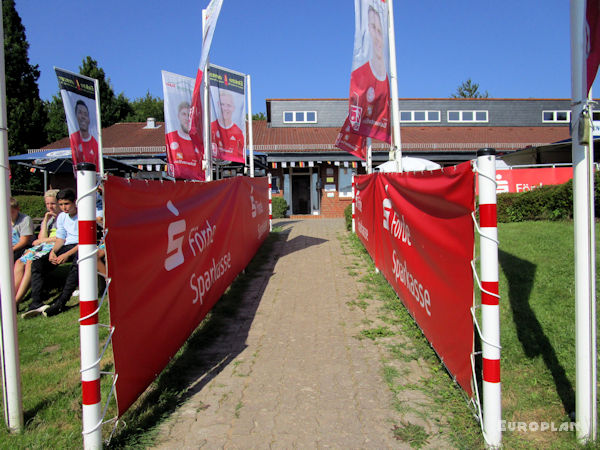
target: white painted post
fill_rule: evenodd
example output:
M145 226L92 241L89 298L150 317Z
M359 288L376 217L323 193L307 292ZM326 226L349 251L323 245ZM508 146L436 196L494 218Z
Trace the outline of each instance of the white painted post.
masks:
M596 440L597 430L597 409L596 404L597 392L596 339L595 247L593 155L593 137L588 144L580 143L579 123L588 98L587 85L586 50L587 45L585 28L586 0L571 0L570 6L571 26L571 68L572 108L571 112L573 179L575 275L575 326L576 348L576 408L577 438L583 443ZM581 125L588 127L592 124Z
M248 141L249 163L250 177L254 177L254 161L253 138L252 118L251 95L251 79L250 75L246 75L247 81L248 105Z
M273 216L272 211L272 177L271 173L268 173L268 193L269 213L269 231L272 231L272 220Z
M402 156L400 130L399 115L399 105L397 77L394 24L393 5L393 0L388 0L388 31L389 53L390 76L391 90L391 109L393 149L393 159L390 153L390 160L396 160L397 172L402 172Z
M94 164L88 163L79 163L77 167L78 217L79 241L78 253L80 302L80 330L81 364L83 437L84 449L102 449L102 429L101 424L102 418L101 405L99 355L97 279L97 261L96 252L97 248L96 229L96 168Z
M369 174L373 173L372 152L372 139L371 137L367 137L366 141L367 149L367 174Z
M209 59L207 58L205 67L203 69L203 82L204 88L202 93L203 99L202 105L203 109L203 125L204 155L206 163L205 176L206 181L213 181L213 164L210 127L210 112L209 75ZM203 38L206 38L206 25L208 10L204 9L202 12L202 22Z
M480 241L481 262L482 308L482 331L483 383L483 421L484 439L488 448L499 448L501 444L501 392L500 369L500 332L498 242L497 223L495 149L485 148L477 151L477 160L479 188Z
M355 177L354 173L352 176L352 224L352 228L351 228L353 233L356 233L355 218L356 195Z
M9 430L13 432L22 431L24 422L23 417L18 341L14 284L12 243L11 239L12 231L9 202L10 194L6 98L4 41L3 24L0 23L0 84L0 245L0 260L4 262L0 263L1 328L2 332L0 353L2 365L4 408L5 419Z

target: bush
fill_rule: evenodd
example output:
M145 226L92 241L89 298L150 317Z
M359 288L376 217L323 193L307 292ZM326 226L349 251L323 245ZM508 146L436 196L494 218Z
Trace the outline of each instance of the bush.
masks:
M33 218L37 218L44 217L46 211L44 199L43 195L16 195L15 198L18 201L20 210L22 213L27 215Z
M352 227L352 204L348 204L344 210L344 214L346 226L347 231L351 231Z
M505 193L498 195L497 202L498 222L517 222L533 220L564 220L573 218L573 182L571 180L561 185L543 186L530 191L518 193ZM600 211L600 174L596 173L594 179L595 207L595 211Z
M287 203L283 197L272 197L272 212L273 218L285 218L287 213L288 208L289 208Z

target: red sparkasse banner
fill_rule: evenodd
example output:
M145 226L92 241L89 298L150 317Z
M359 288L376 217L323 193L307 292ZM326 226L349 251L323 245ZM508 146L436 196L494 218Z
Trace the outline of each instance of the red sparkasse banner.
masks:
M553 168L550 167L546 168L513 169L507 170L502 169L496 171L497 193L503 193L508 192L515 193L527 191L546 185L555 185L562 184L573 178L573 171L572 167L559 167Z
M190 136L201 155L204 155L203 118L202 92L206 81L203 76L208 57L217 20L222 6L223 0L211 0L206 10L206 20L203 39L200 62L195 81L190 112Z
M396 174L382 173L360 177L356 184L363 211L356 214L356 230L362 241L368 236L367 248L379 269L394 289L448 369L468 395L472 395L470 356L473 350L473 323L470 309L473 303L473 277L470 263L473 257L474 232L471 214L474 209L474 178L470 163L468 162L450 169ZM373 178L368 184L366 178ZM374 218L370 223L369 216Z
M266 178L239 177L208 183L165 183L150 181L127 180L110 176L104 184L106 228L110 230L106 237L108 276L112 279L109 288L111 325L115 327L113 349L117 378L116 389L120 417L162 370L239 273L246 266L269 233L268 183Z

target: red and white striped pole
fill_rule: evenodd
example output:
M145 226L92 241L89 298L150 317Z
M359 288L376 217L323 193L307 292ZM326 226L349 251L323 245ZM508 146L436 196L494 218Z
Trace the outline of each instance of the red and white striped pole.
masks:
M272 177L270 173L268 173L268 194L269 214L269 230L272 231L272 217L273 219L272 210Z
M352 175L352 227L352 232L354 233L356 232L355 221L355 214L356 196L355 175Z
M102 430L101 425L102 417L101 406L99 354L97 279L96 201L96 168L94 164L88 163L78 163L77 168L78 216L79 242L78 252L80 303L80 336L81 358L82 401L83 437L84 449L102 449Z
M499 448L501 444L501 393L500 370L500 330L498 244L497 222L495 149L485 148L477 151L477 161L479 189L480 239L482 300L482 331L483 385L483 429L487 448Z

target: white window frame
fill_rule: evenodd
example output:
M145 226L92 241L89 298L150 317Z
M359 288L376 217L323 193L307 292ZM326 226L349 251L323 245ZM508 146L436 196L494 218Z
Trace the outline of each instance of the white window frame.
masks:
M317 123L317 111L284 111L282 114L283 123L289 124L296 123ZM297 113L303 113L305 118L303 121L297 120ZM313 113L315 117L315 120L310 121L306 118L309 113ZM289 121L285 118L286 114L288 114L291 113L293 117L293 120Z
M447 110L447 123L485 123L489 122L489 114L488 110ZM465 120L463 117L463 113L473 113L473 120ZM480 120L476 119L477 113L485 113L486 116L485 120ZM450 119L450 113L459 113L459 120Z
M542 122L545 123L570 123L571 113L571 111L567 110L543 110L542 113ZM557 117L557 113L566 113L568 119L564 120L558 120ZM549 120L544 119L544 115L547 113L552 113L553 119Z
M418 123L435 122L441 122L441 110L404 110L399 112L400 122L403 123L409 123L414 122ZM425 114L425 120L415 120L415 113L419 112ZM431 120L427 118L430 112L438 113L438 120ZM403 113L410 113L410 120L402 120L401 117Z
M350 167L338 167L338 198L352 198L352 176L356 172ZM349 185L349 191L342 191L342 171L344 171L344 177L350 176Z

